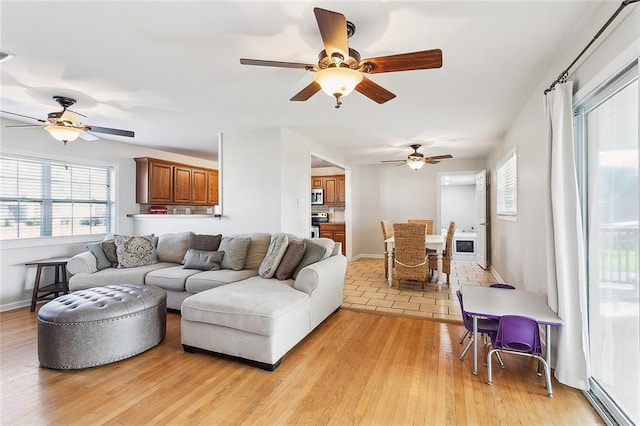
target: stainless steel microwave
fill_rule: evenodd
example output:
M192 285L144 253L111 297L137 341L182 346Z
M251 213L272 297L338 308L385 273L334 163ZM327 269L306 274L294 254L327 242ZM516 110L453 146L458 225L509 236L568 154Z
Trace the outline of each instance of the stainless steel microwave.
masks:
M324 204L323 196L324 194L324 190L322 189L312 189L311 192L311 204Z

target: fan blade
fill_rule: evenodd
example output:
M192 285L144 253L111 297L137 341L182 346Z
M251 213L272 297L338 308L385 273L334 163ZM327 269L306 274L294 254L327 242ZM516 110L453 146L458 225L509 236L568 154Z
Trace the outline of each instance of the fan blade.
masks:
M403 163L407 161L405 160L383 160L380 162L384 163L388 163L399 162Z
M436 160L445 159L449 159L453 158L452 155L446 154L448 155L443 155L426 157L425 160L425 161Z
M365 59L360 62L360 68L365 72L373 74L378 73L403 71L438 68L442 67L442 51L439 49L430 50L372 58Z
M315 7L314 12L327 55L331 57L333 53L339 52L345 59L349 57L349 52L347 38L347 23L346 18L343 14Z
M90 125L83 125L84 129L92 132L108 134L130 137L134 137L134 132L132 131L116 129L101 127Z
M312 82L291 98L290 101L305 101L307 100L316 93L321 90L321 86L313 80Z
M241 58L240 63L244 65L250 65L263 66L274 67L289 68L304 69L308 71L317 71L317 66L313 64L308 64L291 62L264 60L253 59Z
M355 88L355 90L366 96L379 104L384 103L396 97L396 95L374 82L363 76L363 80Z
M440 163L440 161L434 160L427 160L429 161L425 161L425 163L430 164L436 164Z
M37 124L33 124L31 125L8 125L4 127L9 128L21 128L38 127L44 127L41 125Z
M38 121L38 122L45 123L46 121L44 120L29 116L21 114L9 112L9 111L0 110L0 113L4 113L22 117L27 118Z

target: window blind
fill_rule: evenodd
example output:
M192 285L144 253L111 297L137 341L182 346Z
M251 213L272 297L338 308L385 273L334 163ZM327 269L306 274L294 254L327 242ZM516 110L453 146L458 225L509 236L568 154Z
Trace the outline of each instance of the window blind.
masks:
M512 216L517 216L517 156L515 148L498 164L496 175L496 183L497 189L496 191L497 205L496 211L497 215Z
M94 234L111 232L115 209L114 190L114 167L73 164L17 156L1 155L0 160L0 239L14 239L40 237Z

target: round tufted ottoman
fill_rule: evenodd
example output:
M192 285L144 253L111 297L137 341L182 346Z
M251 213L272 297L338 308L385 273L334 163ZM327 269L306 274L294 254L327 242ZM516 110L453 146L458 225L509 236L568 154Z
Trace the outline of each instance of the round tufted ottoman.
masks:
M41 307L38 313L38 355L41 366L57 369L78 369L102 365L128 358L141 353L157 345L164 338L166 329L166 292L158 287L124 284L91 288L60 296Z

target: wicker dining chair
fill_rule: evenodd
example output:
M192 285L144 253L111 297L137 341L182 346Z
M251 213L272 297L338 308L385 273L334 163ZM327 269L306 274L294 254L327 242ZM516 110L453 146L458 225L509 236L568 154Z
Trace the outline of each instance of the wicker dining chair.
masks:
M389 275L388 264L389 256L393 256L393 253L389 253L387 250L387 245L384 241L393 236L393 228L391 222L387 220L381 220L381 225L383 237L384 252L384 262L385 278L388 279Z
M426 234L432 235L433 233L433 220L429 219L410 219L409 218L408 223L424 223L426 226Z
M453 238L455 231L455 222L451 221L448 228L446 237L445 248L442 258L443 265L442 268L442 272L446 274L447 278L446 283L450 285L451 264L452 256L452 252ZM437 254L429 254L429 270L437 270Z
M420 282L423 289L428 280L428 258L426 254L425 235L426 225L415 223L393 223L393 229L395 242L394 259L394 268L393 277L397 287L399 288L401 280L407 280Z

